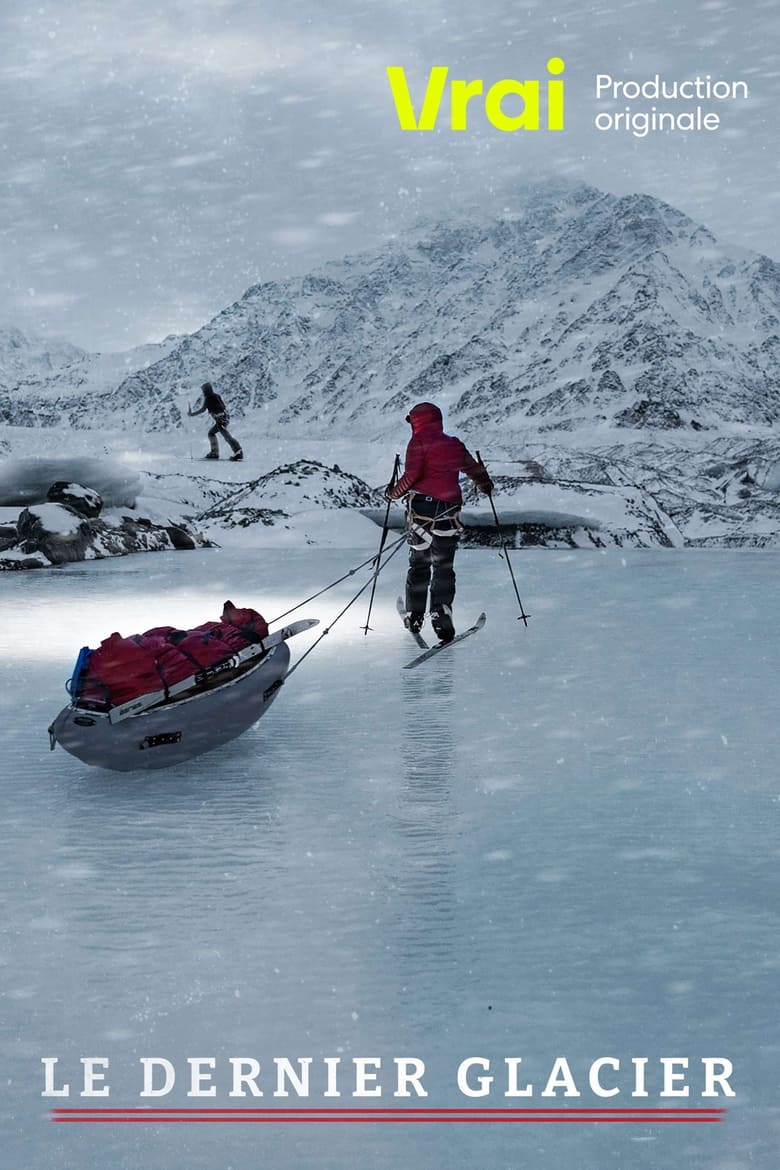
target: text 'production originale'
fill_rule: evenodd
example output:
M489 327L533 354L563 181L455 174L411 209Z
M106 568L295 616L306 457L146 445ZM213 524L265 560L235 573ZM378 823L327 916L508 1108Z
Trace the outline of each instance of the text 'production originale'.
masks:
M412 84L403 65L387 66L386 73L399 128L407 132L429 132L444 129L462 133L478 125L480 113L490 127L503 133L534 132L561 132L566 129L567 107L565 72L566 62L557 55L546 60L546 76L541 79L508 77L489 82L482 78L451 77L449 65L434 65L428 72L424 85ZM717 131L721 125L721 115L712 105L747 101L750 95L746 82L714 79L708 74L684 80L669 80L657 74L643 80L617 79L607 72L595 75L594 97L609 107L594 114L593 125L597 131L626 131L640 139L652 133L692 133ZM578 113L583 107L582 97L574 97ZM641 108L628 103L617 109L618 103L642 101Z

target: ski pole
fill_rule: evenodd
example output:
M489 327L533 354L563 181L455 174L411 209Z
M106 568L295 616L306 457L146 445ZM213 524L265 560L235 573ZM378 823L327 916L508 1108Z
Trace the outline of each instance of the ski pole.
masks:
M190 461L193 461L193 452L192 431L191 427L188 423L186 426L186 432L188 440ZM192 418L192 408L188 396L186 397L187 407L187 417ZM181 411L182 423L184 419L184 415Z
M388 497L379 549L376 558L368 609L364 631L365 636L369 631L369 622L374 599L377 579L379 574L381 557L387 536L390 506L392 501ZM396 453L391 477L388 490L392 489L396 482L399 468L400 455Z
M273 619L269 620L268 624L273 625L297 610L301 608L336 586L349 577L354 575L369 564L374 564L376 558L373 554L357 566L349 570L338 579L326 586ZM393 545L389 546L393 552L406 538L404 533Z
M325 636L329 634L335 624L359 598L372 582L370 577L360 589L321 633L315 641L286 673L285 682L304 660L319 644ZM381 569L385 567L399 549L405 537L395 543L379 567ZM372 583L375 584L375 576Z
M527 628L529 615L525 613L522 601L520 597L514 573L512 567L507 548L505 544L494 502L491 493L488 497L490 501L491 508L499 538L500 545L503 557L506 561L520 610L520 614L517 620L522 620ZM476 453L478 461L487 473L487 469L478 450Z

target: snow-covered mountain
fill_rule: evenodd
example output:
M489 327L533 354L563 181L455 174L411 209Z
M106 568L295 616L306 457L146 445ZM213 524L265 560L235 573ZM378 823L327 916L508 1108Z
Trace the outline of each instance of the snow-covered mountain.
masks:
M7 390L22 383L45 379L68 365L85 357L86 352L64 340L58 339L46 340L40 337L24 333L13 325L0 325L0 388Z
M142 376L144 370L158 363L182 339L171 336L160 342L152 343L121 353L93 354L63 341L46 339L9 327L0 329L0 420L17 426L90 428L106 424L105 398L132 373Z
M46 339L25 333L11 325L0 326L0 418L24 426L54 425L56 420L43 401L44 388L50 380L56 380L62 371L81 363L89 357L84 350L58 339Z
M546 184L527 190L515 211L501 219L425 225L370 254L347 258L302 278L258 284L193 335L163 344L160 355L147 354L126 377L81 383L78 396L69 380L85 370L83 360L44 378L27 377L0 407L7 421L40 420L54 408L74 426L106 425L165 429L179 422L183 398L208 376L225 395L235 416L261 414L263 429L302 433L347 427L370 438L390 432L413 400L431 397L443 403L454 426L489 436L573 429L601 421L617 428L717 429L725 425L770 426L780 415L780 266L768 258L719 244L708 230L670 206L646 195L615 196L587 187Z
M300 440L294 461L310 459L305 442L317 439L385 440L397 435L412 402L431 398L446 408L448 425L500 464L536 460L552 481L641 490L650 539L657 507L688 544L767 544L780 542L780 446L771 431L780 416L780 265L765 257L717 242L708 230L659 200L643 195L618 197L584 186L546 183L522 191L515 210L501 218L423 225L371 253L346 258L301 278L258 284L193 335L117 355L89 355L68 346L51 347L8 330L0 340L0 420L18 426L157 432L177 428L204 379L213 381L240 422L241 441ZM246 484L240 500L228 491L213 519L242 525L286 509L267 474ZM621 519L620 542L633 538ZM511 510L522 514L523 500L512 501Z

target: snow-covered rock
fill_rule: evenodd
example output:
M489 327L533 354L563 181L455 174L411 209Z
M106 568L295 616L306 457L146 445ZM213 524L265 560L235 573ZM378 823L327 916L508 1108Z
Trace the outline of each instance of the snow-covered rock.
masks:
M264 475L239 486L231 485L222 499L197 514L197 520L230 528L255 523L270 525L277 519L285 519L295 513L321 509L365 508L379 505L385 501L382 492L372 488L356 476L342 470L336 465L330 468L315 460L302 459L290 464L283 465Z
M89 548L92 534L89 522L65 505L54 503L30 506L20 513L17 523L17 532L20 551L26 554L42 554L51 565L84 560Z
M109 522L102 519L85 519L62 504L38 504L22 510L16 525L16 542L0 552L0 570L67 564L76 560L101 560L105 557L123 557L132 552L163 552L175 549L192 549L209 543L205 538L188 530L181 524L162 525L156 524L142 516L124 516L117 522Z
M103 504L99 493L78 483L55 482L43 493L33 475L24 479L22 495L35 494L43 494L45 502L31 503L12 522L10 506L0 508L0 570L42 567L143 551L156 551L168 549L190 549L210 543L197 532L192 532L180 520L157 523L139 514L125 515L115 511L99 519ZM17 494L9 487L8 496Z
M77 483L58 481L50 485L47 494L47 500L54 503L64 504L72 511L92 520L101 514L104 502L98 492Z
M0 569L31 568L123 555L138 552L190 549L210 543L180 524L159 525L142 516L124 516L110 520L86 518L65 504L47 503L26 508L18 516L15 540L0 551Z

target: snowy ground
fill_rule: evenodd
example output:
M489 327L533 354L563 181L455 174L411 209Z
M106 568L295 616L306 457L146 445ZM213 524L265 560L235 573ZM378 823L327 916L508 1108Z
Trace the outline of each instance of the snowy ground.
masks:
M330 467L334 462L373 485L384 485L390 479L395 451L404 451L408 435L408 426L401 422L396 444L380 441L372 443L360 438L320 439L298 436L282 439L246 434L238 419L233 428L237 437L243 441L245 458L242 463L231 463L223 444L223 458L217 463L204 462L203 458L209 449L207 435L208 423L198 418L186 420L181 429L175 432L91 431L68 430L64 449L62 432L53 428L31 428L0 425L0 441L6 441L12 456L22 458L39 455L92 456L116 461L131 471L164 474L208 475L225 482L241 483L269 472L280 465L304 458L317 459Z
M505 564L491 551L459 552L458 622L488 610L486 630L415 671L400 670L416 651L393 609L403 574L403 551L385 572L368 638L363 598L297 671L265 718L222 753L152 777L120 776L88 768L46 743L46 726L66 698L62 687L81 644L163 623L185 624L215 617L226 597L275 616L364 558L363 550L221 550L134 557L4 578L2 600L3 809L0 1060L7 1081L0 1104L5 1164L15 1170L363 1170L520 1170L778 1170L778 1075L777 691L779 557L775 552L515 553L514 560L531 627L516 621ZM465 1056L524 1056L523 1070L539 1089L556 1055L566 1055L579 1076L597 1056L631 1057L722 1056L734 1062L734 1100L681 1102L729 1107L721 1125L67 1125L49 1123L49 1106L84 1102L42 1099L41 1056L56 1055L75 1092L79 1056L109 1056L112 1106L138 1105L140 1056L217 1056L218 1104L230 1104L223 1063L229 1055L298 1058L419 1056L427 1065L428 1106L507 1105L500 1082L491 1098L467 1102L456 1090L454 1069ZM331 621L363 579L352 578L301 613ZM632 1104L629 1097L594 1101L584 1082L581 1105ZM165 1104L187 1104L186 1087L178 1085Z
M571 540L585 548L594 541L626 547L686 544L705 547L780 546L780 513L776 492L779 448L758 432L736 426L716 439L701 436L689 449L680 447L674 433L619 432L600 427L544 436L529 429L520 440L482 445L482 453L497 484L496 503L503 522L567 529L566 533L547 533L547 544L562 546ZM0 499L11 501L7 486L18 487L20 461L68 457L70 470L56 471L56 478L73 478L80 460L97 458L117 481L108 497L132 497L132 485L140 486L137 513L165 526L207 512L201 523L203 534L220 545L246 543L243 526L249 525L249 545L321 545L346 548L372 531L370 522L358 516L324 516L322 510L355 499L354 475L375 490L389 481L395 453L405 451L407 432L404 424L392 442L347 436L319 439L293 435L280 439L258 431L257 417L238 421L235 432L244 443L244 462L204 462L206 425L199 419L185 419L181 428L172 432L71 431L65 449L57 429L0 426L0 448L11 456L0 465ZM469 525L493 523L484 501L466 497L464 520ZM303 484L288 481L282 468L312 459L322 465ZM546 467L552 482L531 483L526 461L533 458ZM293 518L266 526L257 514L259 509L281 509ZM88 485L101 490L100 475L91 474ZM480 438L462 435L477 450Z

